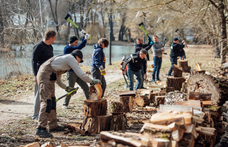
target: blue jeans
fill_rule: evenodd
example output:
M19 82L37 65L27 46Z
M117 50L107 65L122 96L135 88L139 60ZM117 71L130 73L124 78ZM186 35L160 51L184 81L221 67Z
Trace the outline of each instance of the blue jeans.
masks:
M173 65L174 64L178 65L177 64L177 57L170 57L171 65L170 70L169 68L168 76L171 76Z
M142 83L140 88L143 88L144 76L144 67L143 65L141 69L142 79Z
M154 58L153 56L154 65L154 69L152 75L154 81L155 79L155 73L156 75L156 79L159 80L161 80L159 78L159 74L162 62L162 57L159 57L155 56Z
M137 82L135 87L135 91L136 93L137 89L140 89L143 81L142 78L141 70L140 70L137 72L135 72L131 70L127 67L127 71L129 82L129 89L130 91L133 90L134 82L134 74L136 77Z

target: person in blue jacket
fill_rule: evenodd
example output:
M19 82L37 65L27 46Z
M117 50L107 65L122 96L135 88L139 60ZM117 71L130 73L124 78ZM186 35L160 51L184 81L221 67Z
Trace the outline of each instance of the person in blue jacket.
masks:
M86 82L84 81L79 77L75 73L71 68L67 73L67 79L69 88L70 87L74 87L75 83L77 83L83 90L84 94L87 100L88 98L89 100L89 88ZM78 38L75 36L70 37L69 43L64 49L63 53L65 54L69 54L75 50L82 50L86 45L87 41L89 37L88 35L85 35L83 39L82 38L82 42L78 45ZM65 97L62 108L66 109L70 108L68 107L71 97L71 95L67 95L69 96Z
M97 79L101 80L102 93L102 98L104 95L104 94L106 87L106 81L104 75L106 74L105 69L105 64L106 60L105 55L103 51L104 48L108 47L109 43L108 39L104 38L102 38L98 40L98 43L93 46L94 50L92 54L91 61L91 71L90 69L93 79Z

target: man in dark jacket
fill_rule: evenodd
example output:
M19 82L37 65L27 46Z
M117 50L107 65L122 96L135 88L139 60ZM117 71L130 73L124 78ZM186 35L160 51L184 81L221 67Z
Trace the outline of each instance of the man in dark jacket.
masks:
M137 82L135 88L135 92L142 87L142 85L141 87L143 81L141 72L142 68L142 66L146 66L146 59L147 51L144 49L143 49L138 52L130 55L124 62L122 65L122 73L124 73L124 70L127 64L127 72L129 80L129 89L130 91L133 90L134 75L136 76ZM144 72L145 74L145 70L144 68Z
M53 57L53 48L51 44L55 41L56 36L56 32L52 30L48 30L45 32L44 39L36 44L33 49L32 58L32 67L35 78L35 89L34 94L35 98L34 103L34 110L32 118L35 121L33 122L38 122L39 111L40 109L40 104L39 93L37 81L37 74L40 66L46 61L52 57Z
M105 55L103 51L104 48L108 47L109 43L108 39L104 38L102 38L98 40L98 43L93 46L94 50L92 54L91 61L92 62L91 65L91 70L90 70L93 77L93 79L97 79L101 80L102 93L102 98L104 95L104 94L106 87L106 81L104 75L106 74L105 69L105 64L106 60Z
M67 76L68 86L70 87L74 87L75 83L77 83L83 90L84 94L87 100L88 98L89 100L89 88L86 82L82 80L82 79L78 77L72 69L71 69L67 72ZM69 43L64 49L64 54L68 54L75 50L80 50L84 48L87 42L87 40L89 36L87 35L85 35L85 37L79 45L78 44L78 38L75 36L70 37L70 39ZM70 101L71 95L70 95L66 97L65 96L64 102L62 108L67 109Z
M135 49L135 53L136 53L141 50L144 49L147 51L149 50L154 43L151 38L152 37L148 37L148 43L144 43L143 45L143 39L140 37L139 36L136 40ZM146 64L144 65L143 66L141 71L142 77L142 78L144 81L144 76L146 76L147 64ZM147 54L147 60L149 60L149 54ZM143 86L143 81L142 83L141 88L145 88Z
M167 76L171 76L173 65L174 64L178 65L177 64L177 57L179 56L183 56L183 48L184 48L186 44L184 40L183 40L181 44L179 44L179 40L178 38L174 38L173 43L172 41L170 56L171 66L170 68Z

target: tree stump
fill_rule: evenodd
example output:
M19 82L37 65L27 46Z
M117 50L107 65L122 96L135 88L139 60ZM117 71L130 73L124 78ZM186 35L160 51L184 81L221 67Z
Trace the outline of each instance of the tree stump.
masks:
M178 66L181 67L183 72L189 72L190 73L191 68L192 67L188 66L188 60L178 60Z
M106 115L102 116L98 116L92 117L87 116L85 117L81 126L81 134L96 134L101 132L102 131L110 131L110 128L112 119L112 115Z
M176 77L182 77L182 68L178 66L175 64L173 66L173 76Z
M109 112L112 114L119 114L123 113L123 103L119 102L110 102L109 105Z
M143 95L145 96L140 96L135 98L134 102L138 107L142 107L149 106L150 102L147 95Z
M181 77L167 77L167 87L174 87L175 90L181 90L182 86L182 84L185 80L185 78Z
M84 115L87 116L95 116L106 115L107 111L107 100L105 99L102 99L98 100L85 100L84 103Z
M120 102L124 103L123 104L123 112L131 112L133 108L133 105L134 101L132 96L120 96Z
M118 114L116 115L112 115L112 118L111 125L110 129L116 131L121 130L125 130L127 126L127 121L126 114Z

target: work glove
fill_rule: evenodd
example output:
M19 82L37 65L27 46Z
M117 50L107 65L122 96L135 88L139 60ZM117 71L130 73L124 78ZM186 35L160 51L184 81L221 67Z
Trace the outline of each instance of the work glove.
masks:
M149 43L153 40L152 39L151 37L148 37L148 41Z
M90 35L87 33L86 32L85 37L86 40L90 39Z
M102 64L99 68L101 75L105 75L106 73L104 68Z
M101 84L101 80L97 79L93 79L95 80L92 80L92 84L97 84L97 83Z
M154 43L154 41L152 41L151 40L150 45L153 45Z
M86 34L85 29L84 31L83 29L79 32L81 37L84 38L87 33Z

